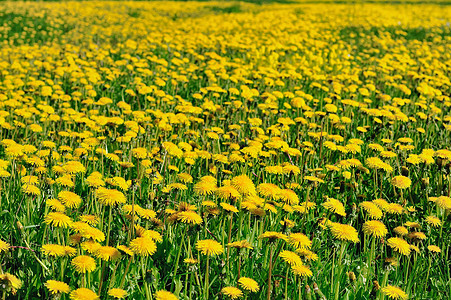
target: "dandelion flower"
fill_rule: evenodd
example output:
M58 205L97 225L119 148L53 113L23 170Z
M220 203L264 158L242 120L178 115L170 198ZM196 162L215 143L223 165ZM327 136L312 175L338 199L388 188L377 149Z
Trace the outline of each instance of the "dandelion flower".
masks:
M209 256L222 254L224 250L221 244L211 239L207 239L205 240L201 240L197 241L196 245L196 249L202 253L204 255L205 255Z
M345 208L341 202L333 198L328 198L328 199L324 204L323 202L322 206L331 211L341 216L346 216Z
M60 227L65 228L69 227L72 223L72 220L66 215L62 213L58 212L51 212L45 217L44 221L46 224L51 225L55 227Z
M217 187L216 184L208 181L200 181L194 185L193 189L196 194L204 196L206 195L210 195L215 191Z
M363 201L365 202L361 202L359 205L363 210L367 212L369 217L372 219L381 219L383 215L383 213L381 209L374 203L369 201Z
M225 203L220 203L220 205L224 210L235 213L238 213L238 209L232 205Z
M350 225L343 224L337 223L333 223L330 225L330 229L334 238L345 241L350 241L355 242L353 243L359 242L358 233L355 228Z
M429 251L437 253L440 253L441 251L441 250L438 246L432 245L430 245L427 247Z
M56 244L46 244L42 246L41 251L42 251L44 255L56 257L60 257L65 255L65 251L64 246Z
M45 284L46 288L49 290L52 295L57 294L67 293L70 291L70 287L65 283L60 281L52 280L48 280Z
M118 299L122 299L126 297L127 296L127 292L125 290L117 288L113 288L108 291L108 295L114 298Z
M451 197L443 196L441 196L437 198L435 202L437 205L439 207L443 209L451 209Z
M79 255L73 259L71 263L75 268L77 272L82 273L90 272L94 271L96 267L96 263L94 259L92 257L84 255Z
M400 175L399 176L395 176L391 181L392 184L396 187L401 189L405 189L410 187L411 186L411 182L410 178Z
M299 203L299 198L298 196L293 190L289 189L283 189L279 192L278 196L283 202L288 204L291 205L295 205Z
M107 206L114 205L121 203L125 203L126 202L126 198L123 193L115 189L109 189L101 187L99 187L96 191L96 195L100 203Z
M97 225L99 222L99 217L98 217L95 215L83 215L79 217L81 221L86 223L90 225Z
M134 253L131 249L124 245L120 245L116 247L118 248L117 249L130 256L133 256L134 254Z
M389 238L387 241L387 245L389 246L396 251L404 255L409 255L411 250L410 247L409 243L408 243L403 239L396 237L392 237L394 238Z
M402 226L398 226L393 229L393 230L396 234L400 236L404 236L408 234L408 229L406 227Z
M79 207L82 201L81 197L74 193L69 191L62 191L58 193L58 199L67 207L71 208L75 208Z
M238 282L243 289L247 291L253 292L257 292L259 291L259 287L258 283L254 280L250 278L246 277L241 277L238 281Z
M242 241L231 242L233 243L229 243L226 245L233 248L242 249L244 248L249 249L253 249L252 245L246 240L240 240Z
M9 249L10 245L4 241L0 239L0 253L7 251Z
M440 227L442 222L441 221L440 219L434 216L429 216L425 218L426 223L427 223L433 227Z
M80 288L71 292L70 297L71 300L94 300L99 299L99 297L96 293L89 289L85 288Z
M63 170L67 173L71 174L84 173L86 172L86 168L85 167L81 162L77 161L67 161L63 166Z
M182 222L184 223L193 224L200 224L203 222L202 217L195 212L193 211L183 211L178 213L177 214L177 219Z
M372 221L368 221L363 224L363 232L368 235L379 237L384 237L388 232L387 228L385 226L382 222L374 220L370 220Z
M404 300L408 299L408 295L401 289L398 287L389 285L387 286L382 288L381 290L383 294L389 297L389 299L399 299Z
M293 233L288 236L288 243L294 247L298 249L310 249L312 245L312 243L309 238L305 235L301 233Z
M292 272L296 275L302 277L311 277L313 274L311 270L306 266L301 264L302 265L292 265L291 268Z
M270 241L268 242L273 242L277 240L277 239L281 239L285 240L287 239L286 235L282 234L282 233L270 231L267 231L265 232L259 236L259 239L267 239Z
M155 253L157 248L155 243L152 239L145 237L140 237L136 238L130 242L130 247L136 254L145 256L152 255Z
M244 195L255 195L256 193L256 189L254 184L250 178L246 175L235 176L231 181L231 185L239 192Z
M285 250L278 255L291 266L296 265L302 265L303 263L300 257L295 253L291 251Z
M173 294L172 293L165 290L158 290L154 295L156 300L177 300L178 298Z
M270 183L262 183L257 186L257 190L260 195L264 197L267 197L274 200L277 199L280 191L280 189L277 185Z
M220 187L215 190L215 194L221 199L239 199L241 196L237 189L236 189L232 186L222 186L224 187Z
M17 290L21 288L22 286L22 281L16 277L16 276L9 273L2 273L4 274L0 274L0 283L2 287L2 289L7 290L11 290L11 291L13 295L16 294Z
M121 256L119 251L116 248L108 246L101 246L95 253L95 255L99 258L105 261L115 260Z
M242 291L235 287L229 286L221 289L221 293L222 293L227 296L231 299L237 299L242 297L243 295Z

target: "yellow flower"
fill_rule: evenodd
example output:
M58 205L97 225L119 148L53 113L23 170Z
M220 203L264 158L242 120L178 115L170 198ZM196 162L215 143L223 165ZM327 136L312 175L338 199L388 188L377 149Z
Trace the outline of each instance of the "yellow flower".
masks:
M73 208L78 208L80 205L82 201L81 197L74 193L69 191L62 191L58 193L58 198L66 207Z
M101 246L95 253L95 255L99 258L105 261L115 260L121 256L119 251L116 248L108 246Z
M204 255L210 256L222 254L224 251L222 245L214 240L210 239L205 239L207 240L201 240L197 241L196 245L196 249L199 251Z
M301 233L291 233L288 237L288 243L297 249L310 249L312 245L312 243L309 238L305 235Z
M440 253L441 251L441 250L438 246L432 245L430 245L427 247L429 251L437 253Z
M2 273L4 274L0 274L0 285L4 290L9 291L14 295L16 294L17 290L21 288L22 286L22 281L15 276L9 273Z
M236 242L228 243L227 246L239 249L244 249L242 248L250 249L252 250L253 248L251 244L246 240L241 240Z
M313 274L311 270L306 266L301 264L302 265L292 265L291 268L292 272L296 275L302 277L311 277Z
M0 239L0 253L3 252L7 251L9 249L10 245L4 241Z
M223 294L231 299L237 299L242 297L243 295L242 291L235 287L229 286L221 289L221 293L223 293Z
M410 245L403 239L396 237L392 237L394 238L389 238L387 241L387 245L389 246L396 251L404 255L409 255L411 250Z
M411 186L411 182L410 178L400 175L398 176L394 176L396 177L392 178L391 183L396 187L401 189L405 189L410 187Z
M235 213L238 213L238 209L232 205L225 203L220 203L220 205L224 210Z
M224 187L220 187L215 190L215 194L221 199L239 199L241 196L239 192L232 186L222 186Z
M57 257L64 256L66 252L65 251L64 246L56 244L46 244L42 246L41 250L43 253L45 255Z
M238 281L238 282L243 289L247 291L256 292L260 291L259 290L259 286L258 283L254 280L250 278L246 277L241 277Z
M429 216L425 218L426 223L427 223L434 227L440 227L442 222L441 221L440 219L434 216Z
M341 202L333 198L328 198L328 200L324 203L321 205L323 206L327 209L341 216L346 216L345 208Z
M117 288L113 288L108 291L108 295L114 298L119 299L125 298L127 296L127 292L125 290Z
M369 217L373 219L381 219L383 215L383 213L381 209L374 203L369 201L364 201L359 204L359 205L361 208L367 212Z
M60 281L52 280L47 280L45 284L46 288L49 290L52 295L54 294L58 294L67 293L70 291L70 287L65 283Z
M408 299L408 295L402 290L398 287L389 285L385 287L384 287L381 289L382 293L386 295L391 299L400 299L404 300Z
M186 211L183 211L176 214L178 220L184 223L193 224L200 224L203 222L202 217L195 212L190 210Z
M108 206L113 206L117 204L124 203L126 202L126 198L123 193L115 189L109 189L101 187L99 187L96 191L96 196L101 204Z
M51 225L55 227L61 227L65 228L69 227L72 223L72 220L66 215L62 213L58 212L51 212L45 217L44 221L46 224Z
M155 293L155 299L158 300L176 300L178 299L175 295L170 292L164 290L160 290Z
M85 288L80 288L71 292L70 297L71 300L95 300L99 299L99 297L96 293L89 289Z
M136 238L130 242L130 247L134 253L144 256L153 255L156 251L157 248L155 243L151 238L145 237L140 237Z
M277 239L281 239L285 240L287 239L286 235L285 235L282 233L270 231L267 231L265 232L259 236L259 239L268 239L270 243L271 242L275 242Z
M84 255L79 255L73 259L71 263L75 268L75 270L79 273L84 273L89 272L87 273L94 271L96 268L96 263L94 259L92 257Z
M372 221L368 221L363 224L363 231L365 234L374 236L379 237L384 237L388 232L387 228L385 226L382 222L374 220L370 220Z
M255 195L256 193L256 189L254 184L250 178L246 175L235 176L231 181L231 185L239 192L244 195Z
M330 225L330 229L334 238L345 241L350 241L355 242L353 243L359 242L358 233L355 228L349 225L337 223L333 223Z
M283 250L279 255L281 258L291 266L296 265L302 265L303 263L300 257L295 253L291 251L285 250Z

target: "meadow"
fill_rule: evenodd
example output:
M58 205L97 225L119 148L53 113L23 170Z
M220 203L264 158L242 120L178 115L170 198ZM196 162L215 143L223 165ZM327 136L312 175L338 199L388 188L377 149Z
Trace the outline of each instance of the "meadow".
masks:
M444 2L313 2L86 2L0 2L0 211L0 297L4 299L322 299L451 299L450 233L451 189L451 6Z

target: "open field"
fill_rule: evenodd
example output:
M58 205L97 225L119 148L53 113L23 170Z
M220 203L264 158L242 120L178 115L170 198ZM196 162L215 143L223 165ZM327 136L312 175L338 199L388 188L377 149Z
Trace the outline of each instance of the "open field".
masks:
M0 2L0 190L0 298L5 299L332 299L451 299L451 216L451 7L447 2L371 3L262 3L241 2Z

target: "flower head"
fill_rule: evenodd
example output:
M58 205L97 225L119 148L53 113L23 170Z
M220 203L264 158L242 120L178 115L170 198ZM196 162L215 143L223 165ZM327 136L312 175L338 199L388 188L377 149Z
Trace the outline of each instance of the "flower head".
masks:
M2 240L0 238L0 253L3 252L7 251L9 249L10 245Z
M108 291L108 295L114 298L119 299L125 298L127 296L127 292L125 290L117 288L113 288Z
M126 201L126 196L121 192L115 189L108 189L103 187L99 187L96 191L96 195L100 203L107 206L114 205L127 202Z
M385 226L382 222L374 220L372 220L365 222L363 225L363 231L365 234L374 236L379 237L384 237L388 232L387 228Z
M60 281L52 280L48 280L45 284L46 288L51 292L49 293L54 294L67 293L70 291L70 287L65 283Z
M391 183L396 187L401 189L405 189L410 187L411 186L411 182L410 178L400 175L392 178Z
M291 266L296 265L302 265L303 263L300 257L294 252L286 250L283 250L279 255L281 258Z
M186 211L183 211L176 214L177 218L177 220L181 221L181 222L195 225L196 224L201 224L203 221L201 216L195 212L190 210Z
M221 244L211 239L207 239L205 240L201 240L197 241L196 245L196 249L202 253L204 255L205 255L209 256L222 254L224 250Z
M349 241L354 242L354 243L359 242L358 233L355 228L350 225L343 224L337 223L333 223L330 225L330 229L334 238L345 241Z
M396 251L404 255L409 255L411 250L410 246L408 242L401 238L396 237L392 237L387 240L387 245L389 246Z
M314 274L312 272L307 266L303 265L292 265L291 268L292 272L296 275L302 277L310 277Z
M96 293L89 289L85 288L80 288L71 292L70 297L71 300L94 300L99 299L98 295Z
M312 245L312 243L309 238L305 235L301 233L291 233L288 237L288 243L294 247L298 249L299 248L306 249L310 249Z
M385 287L384 287L381 289L382 293L386 295L391 299L400 299L404 300L408 299L408 295L401 289L398 287L389 285Z
M153 255L156 251L157 248L155 243L153 239L146 237L140 237L136 238L130 242L130 247L136 254L144 256Z
M241 277L238 281L239 284L244 290L253 292L257 292L259 291L259 287L258 283L254 280L250 278L246 277Z
M221 293L223 293L223 294L231 299L237 299L243 296L243 294L241 290L235 287L229 286L221 289Z
M164 290L160 290L155 293L155 299L158 300L176 300L178 299L175 295L170 292Z
M90 272L94 271L96 267L96 263L94 259L92 257L84 255L79 255L73 259L71 263L75 268L78 273L83 273Z

